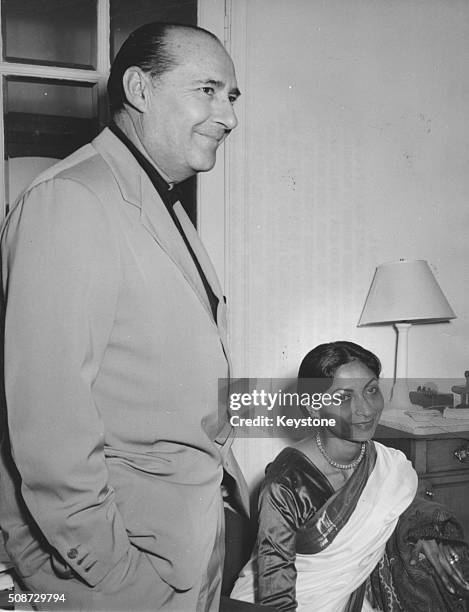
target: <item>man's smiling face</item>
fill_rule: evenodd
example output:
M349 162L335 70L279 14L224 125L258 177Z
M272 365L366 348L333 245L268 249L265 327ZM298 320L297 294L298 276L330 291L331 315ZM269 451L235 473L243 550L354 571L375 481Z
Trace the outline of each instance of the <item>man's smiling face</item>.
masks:
M239 94L233 63L221 44L210 36L203 33L187 33L180 30L174 30L167 33L167 42L170 52L176 59L176 65L159 77L152 78L149 105L142 117L142 144L155 163L172 181L179 182L198 172L210 170L215 165L217 148L238 122L232 106Z

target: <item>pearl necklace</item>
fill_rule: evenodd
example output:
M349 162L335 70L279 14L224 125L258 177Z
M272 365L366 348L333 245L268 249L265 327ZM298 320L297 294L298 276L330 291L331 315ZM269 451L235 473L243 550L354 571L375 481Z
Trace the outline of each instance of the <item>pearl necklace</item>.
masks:
M335 461L327 454L322 444L319 432L317 432L316 437L316 441L318 448L320 452L329 464L339 469L346 470L355 468L361 461L365 454L367 446L366 442L362 442L360 452L357 458L351 462L347 464L342 464Z

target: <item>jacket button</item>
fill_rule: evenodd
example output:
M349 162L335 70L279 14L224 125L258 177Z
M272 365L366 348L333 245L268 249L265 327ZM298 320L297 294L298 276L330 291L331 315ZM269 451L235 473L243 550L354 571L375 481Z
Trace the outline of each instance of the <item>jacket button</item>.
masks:
M78 555L78 550L75 548L71 548L67 553L67 557L70 559L75 559Z

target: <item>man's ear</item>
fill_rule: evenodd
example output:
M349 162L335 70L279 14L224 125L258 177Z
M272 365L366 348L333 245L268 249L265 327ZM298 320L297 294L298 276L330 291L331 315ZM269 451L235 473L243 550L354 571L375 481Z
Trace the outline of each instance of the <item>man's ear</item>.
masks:
M124 73L122 80L124 91L128 104L140 112L145 112L148 107L151 82L151 75L146 73L136 66L130 66Z

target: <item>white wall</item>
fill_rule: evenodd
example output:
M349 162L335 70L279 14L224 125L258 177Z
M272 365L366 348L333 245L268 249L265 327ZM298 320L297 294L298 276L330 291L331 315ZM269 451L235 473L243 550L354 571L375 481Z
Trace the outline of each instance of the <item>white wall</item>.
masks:
M346 338L363 344L381 356L385 376L392 376L395 338L392 328L356 328L357 323L376 265L403 257L428 259L458 318L452 323L414 327L410 332L409 377L462 376L469 363L466 347L469 340L469 143L469 3L465 0L236 0L232 2L232 51L243 95L238 108L241 124L229 140L228 268L226 273L235 374L254 377L286 377L295 374L303 354L320 342ZM282 441L259 441L255 449L239 440L236 450L251 482L258 476L267 460L283 445Z

